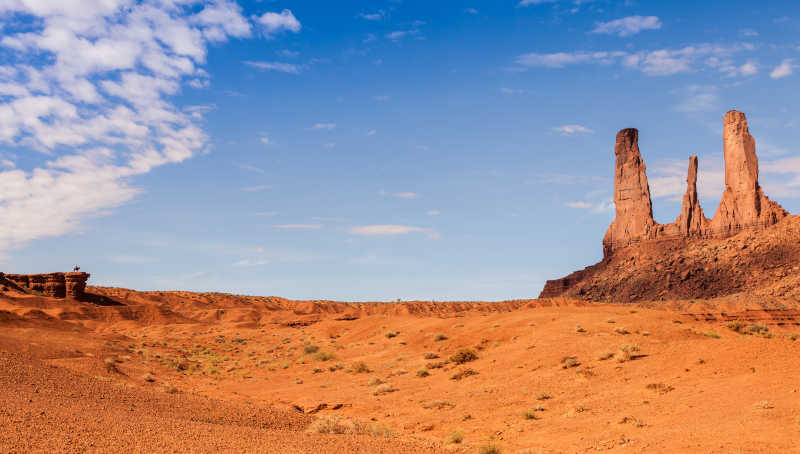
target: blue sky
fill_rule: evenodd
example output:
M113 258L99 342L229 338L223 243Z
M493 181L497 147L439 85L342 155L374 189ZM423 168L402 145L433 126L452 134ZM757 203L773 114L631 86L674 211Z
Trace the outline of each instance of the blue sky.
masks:
M142 289L179 289L341 300L449 299L486 300L535 297L545 282L600 260L602 235L612 219L613 138L620 128L638 127L658 222L671 222L678 215L689 155L700 156L699 196L707 216L713 216L723 188L721 117L732 107L746 112L761 162L761 181L768 195L793 213L800 211L800 96L796 87L800 61L800 4L789 2L648 2L499 0L466 2L390 0L369 2L148 0L0 0L0 269L10 272L40 272L68 269L77 263L93 274L91 283Z

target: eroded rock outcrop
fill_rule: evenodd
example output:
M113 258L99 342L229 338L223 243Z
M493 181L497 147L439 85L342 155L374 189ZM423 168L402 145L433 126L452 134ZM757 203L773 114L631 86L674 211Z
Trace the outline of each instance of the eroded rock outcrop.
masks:
M606 267L615 262L616 254L625 249L625 258L635 264L637 256L662 248L655 243L668 241L670 250L679 250L688 246L692 240L724 239L745 230L760 230L775 224L789 214L780 205L766 197L758 182L758 164L754 139L750 134L744 113L733 110L725 114L723 135L725 167L725 190L713 219L706 218L700 205L697 190L698 160L696 156L690 156L687 177L687 187L680 214L674 223L660 225L653 220L652 205L646 171L638 145L638 130L629 128L617 133L614 151L616 157L614 191L616 217L609 227L603 240L604 260L599 263L560 279L547 281L540 297L593 295L592 289L597 286L595 282ZM668 278L665 285L671 290L675 282L686 282L696 270L687 273L682 272L673 279L670 273L665 274ZM611 293L604 293L603 299L610 297ZM659 262L655 268L663 267Z
M653 219L651 198L646 173L646 167L642 159L638 145L638 130L631 128L621 130L617 135L614 151L616 158L614 186L614 198L616 213L615 219L609 227L603 240L604 253L609 254L616 248L627 246L632 242L651 237L656 224Z
M726 236L746 228L771 225L788 214L781 206L767 198L759 184L758 179L759 170L755 147L755 140L750 134L744 113L733 110L725 114L723 135L725 167L725 189L720 203L711 224L713 230L716 236Z
M21 288L36 292L41 292L42 295L55 298L62 298L83 299L85 295L85 287L90 274L82 272L71 272L67 273L57 272L58 273L36 274L6 274L5 278L15 283Z

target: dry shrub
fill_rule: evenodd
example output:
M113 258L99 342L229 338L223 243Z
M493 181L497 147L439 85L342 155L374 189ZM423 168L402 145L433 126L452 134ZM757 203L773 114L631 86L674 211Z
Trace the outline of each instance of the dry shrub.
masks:
M431 374L430 373L427 369L422 369L418 371L416 375L421 378L426 377L427 377Z
M457 429L457 430L452 431L449 435L446 440L446 443L453 444L458 444L462 443L464 438L464 434L463 431Z
M361 361L362 362L355 363L352 367L353 372L356 373L370 373L371 371L365 362Z
M579 366L581 363L576 359L578 358L573 356L570 356L562 358L561 363L563 369L566 369Z
M602 351L604 352L599 352L597 355L597 359L601 361L607 360L612 358L614 357L614 353L610 351Z
M424 359L430 360L431 359L438 359L439 357L439 355L435 353L431 352L429 352L424 355Z
M426 409L438 409L453 408L455 405L447 401L437 400L433 400L422 403L422 407Z
M549 393L543 392L539 392L541 393L537 394L536 399L541 401L550 399L552 397Z
M399 332L397 331L390 331L385 334L385 336L388 338L393 338L399 335Z
M434 338L434 341L443 341L448 339L448 338L445 334L439 333L440 334L436 334Z
M377 386L384 383L385 382L381 379L377 377L373 377L368 383L369 386Z
M328 361L335 358L335 356L332 352L318 351L314 356L314 360L325 362L323 361Z
M398 391L399 390L392 385L393 384L388 383L384 383L382 384L377 386L377 388L373 391L373 395L382 395Z
M624 362L629 361L635 358L636 354L640 351L639 345L630 345L624 344L620 346L618 354L616 356L618 362Z
M432 362L426 363L425 368L428 369L435 369L442 368L445 364L445 362L439 361L435 362Z
M358 426L354 421L342 418L335 415L326 415L318 418L309 425L307 432L323 434L347 434L356 433Z
M307 344L305 345L304 346L304 352L307 354L313 354L319 351L319 347L315 345Z
M452 376L451 375L451 380L455 380L457 381L470 376L478 375L478 372L472 369L468 368L458 372Z
M489 443L487 444L482 446L478 449L479 454L502 454L502 450L499 446L499 445L493 443Z
M652 383L647 385L646 386L647 389L651 390L663 395L675 389L673 386L667 385L663 383Z
M449 361L458 364L462 364L473 361L478 359L478 355L472 350L468 349L461 349L449 357Z
M618 327L614 329L614 332L621 335L625 335L630 334L630 332L624 328L622 327Z

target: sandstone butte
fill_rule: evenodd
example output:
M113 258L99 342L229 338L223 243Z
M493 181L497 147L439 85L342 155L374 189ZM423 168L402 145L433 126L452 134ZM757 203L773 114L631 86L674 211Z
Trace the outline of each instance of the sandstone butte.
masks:
M725 167L725 188L719 205L712 219L707 219L699 202L696 188L698 161L696 155L689 158L686 193L683 197L681 212L674 223L660 224L653 220L652 204L645 166L638 145L638 130L631 128L620 130L616 137L614 152L616 158L614 181L614 199L616 214L603 239L603 261L566 277L547 282L539 297L552 297L566 295L607 299L612 296L636 299L640 297L635 290L615 295L612 288L601 294L589 291L589 287L611 280L609 274L620 271L621 254L633 260L625 267L635 271L636 258L665 252L664 248L669 247L669 254L680 254L682 249L691 248L704 241L729 238L746 231L760 231L777 223L789 215L780 205L766 197L758 181L758 162L754 137L749 132L745 114L732 109L724 117L723 140ZM647 263L662 271L657 277L667 278L672 274L686 272L669 260L659 261L654 259ZM683 297L720 296L686 293L685 285L679 295L665 287L662 296ZM680 277L685 281L689 275Z

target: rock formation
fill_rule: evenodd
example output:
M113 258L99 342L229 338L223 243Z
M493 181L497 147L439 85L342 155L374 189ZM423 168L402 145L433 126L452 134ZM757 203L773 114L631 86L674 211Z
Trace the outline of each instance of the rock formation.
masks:
M638 145L638 130L631 128L622 130L617 134L614 151L616 158L614 186L614 199L616 210L616 217L608 229L603 240L605 254L611 253L613 249L626 246L632 242L651 237L656 224L653 219L651 198L646 173L646 167L641 157Z
M35 292L40 292L45 296L57 298L63 298L82 299L85 294L86 283L90 275L89 273L77 272L64 273L58 272L57 273L39 274L6 274L5 278L13 282L24 289L28 289Z
M726 236L745 228L772 225L787 214L780 205L768 199L764 194L758 182L758 161L755 150L755 140L749 133L745 113L733 110L725 114L723 135L725 167L725 190L711 225L713 230L717 236Z
M704 231L707 231L710 221L705 217L699 202L696 185L697 181L698 159L696 155L689 158L689 165L687 177L687 191L683 198L681 213L676 220L676 224L680 235L687 237L698 237L702 236Z
M725 166L725 190L714 218L710 220L706 218L700 205L697 192L698 159L695 155L690 157L687 178L687 189L683 199L681 212L674 223L661 225L654 221L645 164L642 159L638 145L638 130L630 128L621 130L617 135L614 151L616 157L614 187L614 198L616 214L603 239L604 261L558 280L547 281L540 297L550 297L574 293L589 294L592 286L591 281L602 264L611 263L612 256L619 251L635 245L643 250L651 246L652 242L668 240L686 245L689 240L730 237L744 230L758 230L773 225L789 214L780 205L765 196L758 182L758 162L755 150L755 140L749 133L745 113L733 110L725 114L723 138ZM630 256L635 260L636 254L631 251Z

